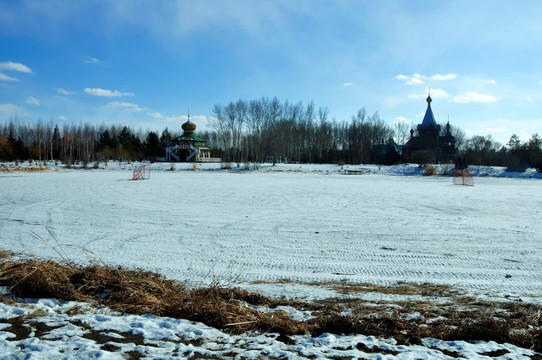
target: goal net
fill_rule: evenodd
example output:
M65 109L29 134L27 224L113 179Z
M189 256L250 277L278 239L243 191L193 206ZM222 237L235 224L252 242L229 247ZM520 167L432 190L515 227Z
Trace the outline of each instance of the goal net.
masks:
M150 178L150 164L143 164L139 166L133 171L133 176L132 180L146 180Z
M453 184L456 185L474 186L473 176L472 175L469 171L465 170L453 170Z

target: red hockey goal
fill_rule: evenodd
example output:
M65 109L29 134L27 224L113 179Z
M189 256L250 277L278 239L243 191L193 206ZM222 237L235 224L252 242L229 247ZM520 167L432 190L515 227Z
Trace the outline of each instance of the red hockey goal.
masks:
M474 186L473 176L472 175L469 171L465 170L453 170L453 184L456 185Z
M143 164L139 166L133 171L133 176L132 180L146 180L150 178L150 164Z

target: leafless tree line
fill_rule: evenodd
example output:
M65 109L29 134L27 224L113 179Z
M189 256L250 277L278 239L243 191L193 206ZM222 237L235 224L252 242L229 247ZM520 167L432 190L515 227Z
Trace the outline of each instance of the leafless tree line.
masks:
M305 105L301 102L296 103L282 102L275 97L272 99L264 98L247 101L241 99L224 105L218 104L214 105L210 122L216 134L217 145L221 152L222 158L227 161L250 161L255 162L270 161L274 162L279 161L326 163L341 161L356 163L370 162L374 160L377 146L397 134L396 130L386 125L377 112L368 116L364 108L360 109L349 122L345 121L339 122L329 116L330 110L326 107L317 107L312 101ZM406 136L407 129L401 135Z
M233 101L225 105L215 103L209 122L213 129L209 131L198 131L198 136L208 139L208 146L214 148L214 156L234 162L365 163L383 163L382 148L392 138L398 145L409 141L412 124L398 123L390 127L381 119L378 112L368 115L365 108L361 108L348 120L337 121L326 106L317 107L312 101L306 104L281 101L275 97L271 99L265 97L258 99ZM59 127L51 120L46 123L40 120L32 124L20 123L16 117L0 125L0 161L26 160L31 159L38 161L52 160L71 161L144 160L156 161L165 156L165 147L171 145L172 140L181 134L181 128L170 131L166 128L159 134L153 131L133 130L125 126L98 124L63 124ZM455 138L460 153L456 163L484 165L497 165L520 169L530 166L540 168L542 164L542 142L536 133L531 140L522 143L516 135L512 135L507 147L495 142L489 135L467 138L462 130L452 126L451 131ZM397 161L413 161L413 159L397 158Z
M356 163L375 162L375 147L392 136L406 136L406 131L399 132L385 124L377 112L369 116L363 107L348 121L339 122L329 116L330 110L326 107L317 107L312 101L307 104L282 102L275 98L270 99L240 100L223 105L219 104L214 105L210 119L213 131L199 132L199 135L208 139L208 145L215 148L215 155L226 161L276 162L283 161L324 163L341 161ZM127 127L83 124L64 124L59 127L51 121L44 123L40 120L33 124L19 123L16 118L0 126L0 160L12 160L16 159L89 161L114 159L125 160L157 159L163 155L163 150L180 131L169 132L167 127L160 136L154 132L133 131Z

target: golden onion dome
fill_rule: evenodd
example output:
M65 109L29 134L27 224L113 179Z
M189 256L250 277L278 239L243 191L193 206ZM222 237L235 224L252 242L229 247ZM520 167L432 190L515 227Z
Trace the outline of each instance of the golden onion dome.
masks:
M186 133L191 133L195 131L196 127L196 125L189 120L183 124L182 127L183 131Z

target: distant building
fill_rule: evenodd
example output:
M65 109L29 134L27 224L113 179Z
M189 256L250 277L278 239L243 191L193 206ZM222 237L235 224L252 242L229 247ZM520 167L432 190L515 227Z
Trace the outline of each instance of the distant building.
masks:
M458 151L456 147L456 140L450 131L450 126L449 121L445 127L445 132L441 136L441 126L436 121L431 108L432 99L429 94L426 100L428 104L422 123L417 126L417 133L412 128L410 132L411 136L407 143L402 146L404 160L410 161L423 151L426 156L429 154L433 157L433 161L439 163L454 161L457 156Z
M183 124L182 125L183 134L172 141L171 145L165 148L166 154L165 161L190 162L213 161L217 159L211 157L213 149L207 146L207 140L197 136L194 133L196 125L190 121L190 115L188 115L188 121Z
M400 162L403 150L403 146L395 143L394 139L390 136L387 143L383 141L380 145L380 158L376 160L385 165L389 165L396 164Z

